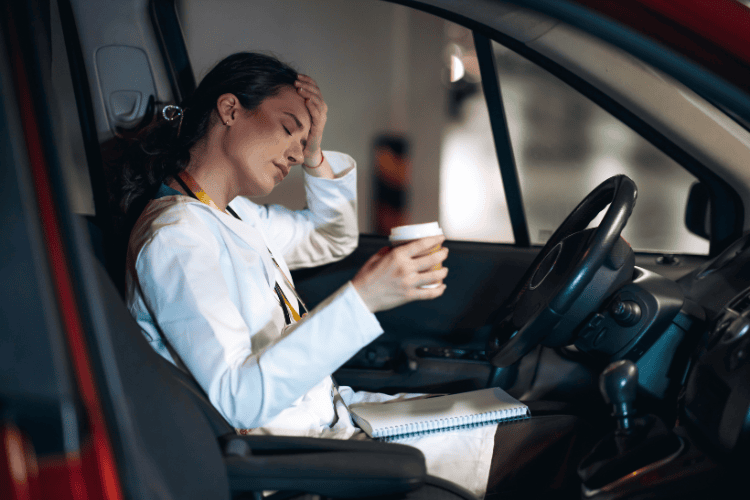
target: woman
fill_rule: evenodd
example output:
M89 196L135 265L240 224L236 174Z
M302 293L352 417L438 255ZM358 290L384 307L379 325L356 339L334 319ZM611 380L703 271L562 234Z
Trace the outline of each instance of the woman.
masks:
M126 281L128 306L152 345L165 358L188 369L228 421L237 428L272 433L348 438L358 433L342 401L383 400L389 396L357 393L343 387L339 396L329 375L383 331L373 313L414 301L442 296L447 268L433 269L447 257L447 249L428 253L443 242L443 237L426 238L391 250L385 248L369 259L353 279L303 317L304 308L295 293L288 269L320 265L343 258L355 249L358 236L356 209L356 172L354 160L344 154L320 150L328 110L316 83L273 58L259 54L241 53L224 58L205 78L181 108L173 108L172 120L157 123L141 137L141 159L129 161L123 173L122 208L126 214L140 213L129 238ZM296 164L303 168L308 209L296 213L278 206L260 206L247 199L268 195ZM488 465L493 429L476 433L476 460ZM456 469L449 462L438 460L446 470ZM483 491L486 475L476 480ZM437 282L436 288L419 288Z

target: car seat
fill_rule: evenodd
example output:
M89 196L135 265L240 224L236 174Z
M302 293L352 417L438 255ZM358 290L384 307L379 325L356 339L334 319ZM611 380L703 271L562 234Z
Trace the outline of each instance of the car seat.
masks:
M103 369L100 385L108 396L110 428L127 429L124 433L113 433L114 448L118 454L124 488L135 498L216 499L261 498L262 491L277 490L270 498L304 498L307 493L333 498L358 498L363 497L425 499L474 499L470 492L445 480L427 475L422 452L409 446L369 441L346 441L326 439L270 436L240 436L213 406L192 376L161 357L150 347L100 261L103 256L101 231L89 220L81 219L80 236L88 235L94 254L91 269L84 270L85 278L95 285L81 303L94 321L92 354L101 357ZM124 435L135 436L133 442L123 439Z

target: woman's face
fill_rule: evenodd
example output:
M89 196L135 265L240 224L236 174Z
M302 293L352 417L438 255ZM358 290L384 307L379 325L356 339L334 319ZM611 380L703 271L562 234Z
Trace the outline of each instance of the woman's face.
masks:
M268 195L288 174L292 166L300 164L304 161L303 152L311 125L311 118L304 100L292 86L283 86L276 95L266 98L257 109L251 112L239 106L231 115L233 119L230 123L223 140L223 149L233 168L240 195L252 197Z

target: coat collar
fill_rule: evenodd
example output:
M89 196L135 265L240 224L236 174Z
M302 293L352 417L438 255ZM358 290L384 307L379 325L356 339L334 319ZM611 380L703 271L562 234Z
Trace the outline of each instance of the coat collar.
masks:
M257 251L264 265L264 273L271 288L276 283L275 266L268 250L268 245L265 235L261 229L257 215L246 210L241 210L240 216L243 220L238 220L233 216L213 208L199 201L187 196L181 194L170 196L165 196L151 202L158 204L164 203L164 209L177 204L183 205L186 210L204 210L223 226L235 234L238 238Z

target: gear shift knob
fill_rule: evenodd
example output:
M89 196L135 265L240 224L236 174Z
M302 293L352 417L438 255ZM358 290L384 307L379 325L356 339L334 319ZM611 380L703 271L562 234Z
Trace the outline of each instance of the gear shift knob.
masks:
M631 428L630 418L634 416L635 411L634 404L636 397L636 391L638 383L638 370L636 366L632 361L626 360L620 360L609 364L601 374L599 387L605 401L613 405L613 416L617 419L618 427L621 431L628 432Z

